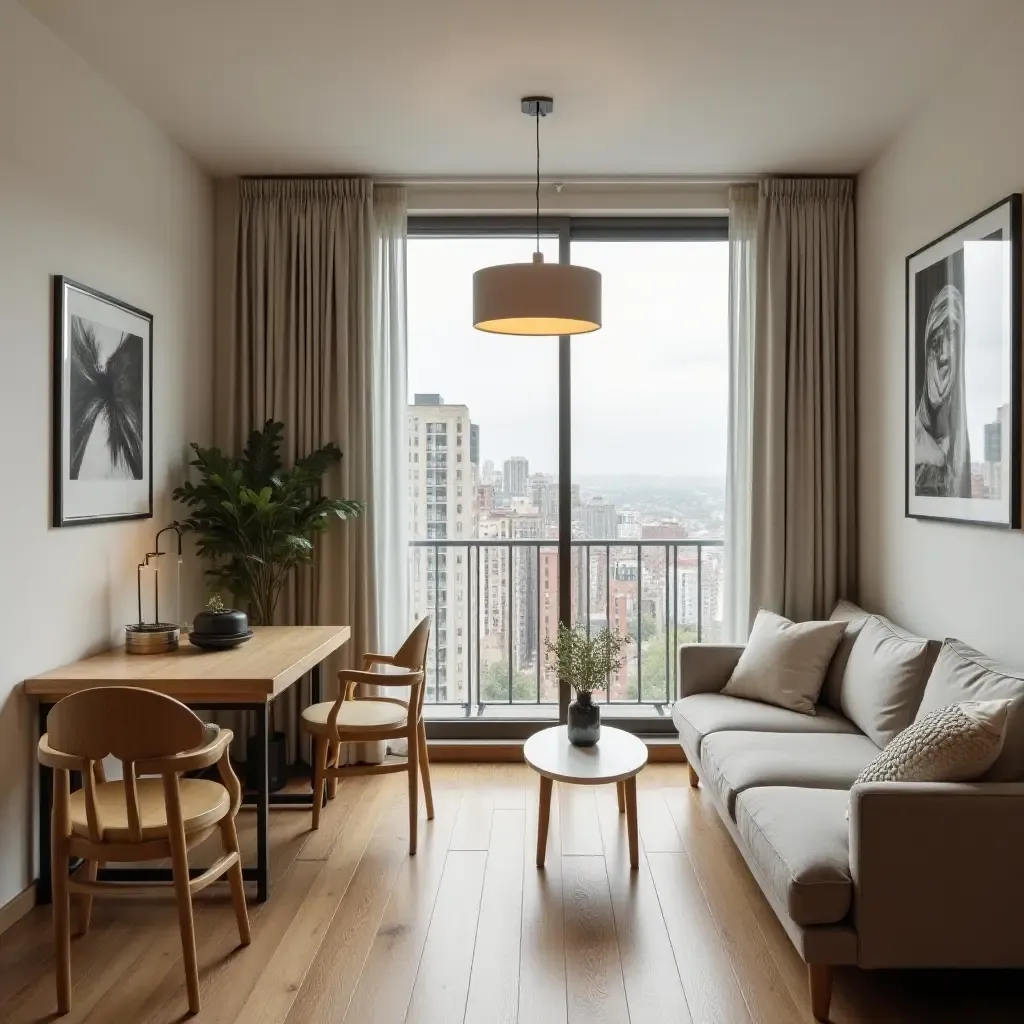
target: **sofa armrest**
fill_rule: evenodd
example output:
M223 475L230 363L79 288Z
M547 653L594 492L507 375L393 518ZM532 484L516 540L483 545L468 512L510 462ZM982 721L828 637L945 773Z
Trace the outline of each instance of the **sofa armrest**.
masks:
M969 966L1024 966L1024 784L866 783L852 787L850 807L850 861L854 892L853 918L858 936L858 962L862 967Z
M743 645L689 643L680 645L678 656L679 698L698 693L718 692L726 685L744 649Z

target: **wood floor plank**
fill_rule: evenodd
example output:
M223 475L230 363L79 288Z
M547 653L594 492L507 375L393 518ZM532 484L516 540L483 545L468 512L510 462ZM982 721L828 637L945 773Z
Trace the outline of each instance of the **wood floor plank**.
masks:
M546 865L542 870L535 867L535 849L539 802L536 789L528 796L525 820L523 893L520 958L519 1024L567 1024L565 947L560 832L561 807L557 785L552 796ZM531 770L528 777L535 787L537 778Z
M339 780L339 787L336 796L322 809L319 829L315 830L308 826L304 841L297 853L298 857L305 860L327 860L342 835L354 809L358 804L366 788L374 783L372 777L364 776Z
M449 850L406 1018L406 1024L459 1024L464 1020L487 855L484 851Z
M453 834L450 843L450 849L454 851L484 851L488 849L495 799L493 790L478 785L474 785L464 791Z
M602 856L562 856L566 954L567 1009L570 1024L590 1024L595 1021L619 1024L630 1020L627 1003L605 862Z
M265 967L241 1010L241 1017L250 1024L278 1024L285 1020L313 960L339 909L364 852L382 817L400 798L404 799L404 779L395 774L380 777L376 786L367 788L348 821L345 842L338 844L287 929L280 939L280 945Z
M495 809L493 817L464 1024L517 1024L518 1006L524 861L525 811L517 809Z
M750 1024L751 1018L728 957L721 946L718 930L686 853L647 853L647 859L672 943L673 951L689 1009L694 1024Z
M527 793L527 783L533 781L532 773L527 773L522 770L522 765L512 764L496 764L491 766L495 809L516 809L525 811L528 799L532 796L532 786Z
M389 1024L404 1020L409 1003L448 852L448 846L461 800L458 791L446 789L435 797L435 819L421 833L417 856L403 860L389 900L362 968L359 980L344 1018L345 1024Z
M642 830L640 866L636 872L630 872L628 842L623 815L619 813L616 799L610 794L599 794L598 807L621 966L628 1004L630 1024L691 1024L691 1018L673 952L668 930L647 861Z
M560 836L562 856L588 855L599 856L603 853L600 828L597 815L595 787L555 783L554 787L558 792L561 807L560 820ZM615 787L608 787L613 793Z
M650 797L661 802L664 818L686 845L693 871L718 929L722 948L729 959L749 1013L755 1024L770 1024L776 1020L797 1019L806 1005L806 995L796 1001L763 935L757 919L736 884L736 874L722 858L701 856L698 838L682 814L683 809L700 796L690 789L681 800L673 800L671 809L662 792L651 792Z
M651 852L682 852L685 848L681 838L668 811L662 790L658 789L638 790L637 799L638 825L641 841L645 849Z
M266 904L249 904L252 945L238 948L237 930L227 901L215 926L206 920L196 931L202 1002L202 1024L232 1024L239 1019L245 1002L279 948L283 934L288 930L324 868L323 861L295 862ZM164 974L147 1000L141 1014L130 1024L180 1024L184 981L180 960L176 960Z
M344 1018L402 864L408 857L408 817L405 804L394 808L382 818L380 825L367 845L343 900L317 953L309 967L299 993L286 1018L287 1024L331 1024Z
M174 920L172 909L152 905L129 908L129 913L111 914L111 910L120 910L107 902L105 906L94 908L92 929L88 935L72 940L71 965L73 1009L60 1020L78 1024L88 1016L94 1007L128 972L140 956L140 944L145 941L145 935L171 926ZM0 1018L6 1024L31 1024L52 1018L56 1009L56 995L52 962L50 969L36 976L33 982L4 1004ZM187 1008L183 984L180 1011Z

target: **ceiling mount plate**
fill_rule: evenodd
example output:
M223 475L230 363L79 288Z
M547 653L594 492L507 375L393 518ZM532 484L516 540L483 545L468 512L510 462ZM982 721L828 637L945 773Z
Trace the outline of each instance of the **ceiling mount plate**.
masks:
M528 96L521 99L521 112L532 117L542 117L553 113L553 98L545 96Z

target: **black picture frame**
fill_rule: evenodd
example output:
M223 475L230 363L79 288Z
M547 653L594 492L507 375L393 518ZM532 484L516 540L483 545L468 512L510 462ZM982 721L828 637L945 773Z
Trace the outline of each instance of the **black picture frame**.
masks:
M67 277L55 274L52 279L52 397L51 450L52 526L63 527L153 518L153 316L144 310ZM98 433L106 427L104 444Z
M905 518L1003 529L1021 529L1021 193L1013 193L910 254L905 260ZM994 408L996 422L985 422L980 444L970 445L967 363L992 362L993 342L984 322L998 317L1002 324L998 341L1009 349L1001 357L999 385L1008 401ZM934 337L945 338L943 379L931 374L930 383L945 390L934 405L931 385L925 380ZM1007 248L988 252L986 260L966 262L966 242L1006 241ZM998 274L999 308L986 301ZM988 339L988 347L976 352L970 343L976 334ZM955 326L950 332L949 323L960 323L958 340ZM969 287L967 277L985 287ZM976 460L979 446L984 459Z

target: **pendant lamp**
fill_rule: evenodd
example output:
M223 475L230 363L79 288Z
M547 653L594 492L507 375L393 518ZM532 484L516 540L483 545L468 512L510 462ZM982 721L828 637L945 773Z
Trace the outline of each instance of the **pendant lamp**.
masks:
M473 324L476 329L489 333L524 336L556 336L589 333L601 328L601 275L592 269L571 265L545 263L540 248L540 119L553 111L553 100L549 97L524 97L521 102L522 112L536 118L536 229L537 247L532 262L497 265L476 271L473 276Z

